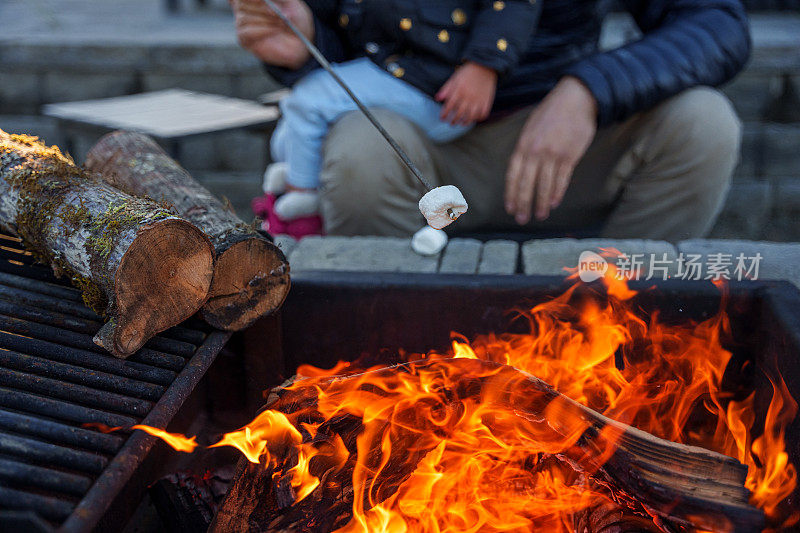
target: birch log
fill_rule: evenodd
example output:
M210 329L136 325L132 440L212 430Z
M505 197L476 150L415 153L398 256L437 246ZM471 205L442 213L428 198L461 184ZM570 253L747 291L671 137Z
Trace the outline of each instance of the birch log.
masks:
M202 310L203 317L210 324L221 329L233 331L244 329L260 317L272 313L281 306L290 288L289 266L282 251L265 237L243 222L218 199L198 183L175 161L171 158L149 137L137 133L117 131L105 136L88 152L86 168L101 173L105 180L124 191L140 196L147 196L174 206L178 214L193 223L208 235L216 251L214 275L208 301Z
M213 272L213 250L208 239L199 229L153 202L125 194L77 167L69 156L62 155L57 147L47 147L34 137L8 134L0 129L0 228L17 234L38 259L51 265L57 275L67 275L82 289L85 302L108 319L95 338L96 343L118 357L130 356L156 334L183 321L195 313L205 303Z

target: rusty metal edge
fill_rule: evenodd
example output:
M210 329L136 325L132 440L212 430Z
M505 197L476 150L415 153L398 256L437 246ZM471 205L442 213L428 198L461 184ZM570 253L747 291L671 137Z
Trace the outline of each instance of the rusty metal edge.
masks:
M72 514L57 531L68 533L91 532L104 516L116 496L133 476L136 469L145 459L157 441L156 438L139 431L134 433L127 441L76 507ZM167 426L205 374L231 336L231 332L212 331L153 408L143 420L142 424L162 428Z

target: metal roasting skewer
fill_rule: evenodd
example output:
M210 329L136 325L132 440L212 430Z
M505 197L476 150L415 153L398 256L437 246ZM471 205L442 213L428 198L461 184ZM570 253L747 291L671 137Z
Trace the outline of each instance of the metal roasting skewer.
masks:
M360 100L349 87L333 69L330 63L321 52L289 19L272 0L263 0L266 4L299 39L322 68L328 72L353 101L359 109L384 138L427 192L431 192L432 188L414 163L402 148L364 104ZM447 214L453 221L457 218L452 209L448 209Z

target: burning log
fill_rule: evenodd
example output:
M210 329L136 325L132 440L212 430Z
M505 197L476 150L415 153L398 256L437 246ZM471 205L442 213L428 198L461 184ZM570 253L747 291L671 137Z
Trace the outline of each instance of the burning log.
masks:
M447 445L465 450L465 442L452 439L459 429L468 441L481 432L507 456L514 456L518 467L511 479L524 485L524 475L557 464L559 468L603 488L604 496L598 501L585 501L575 522L588 531L648 531L638 525L649 522L665 531L696 529L731 532L760 531L765 521L762 512L748 504L749 493L744 486L747 468L734 459L704 449L670 442L614 421L562 395L537 378L509 366L486 361L459 358L426 360L354 375L302 380L271 395L268 414L282 413L299 431L292 443L284 436L267 443L259 463L243 461L227 498L209 531L334 531L347 525L357 514L360 526L382 519L399 509L424 509L408 520L418 524L429 512L419 495L434 477L448 474L448 466L438 464ZM537 487L522 487L522 502L533 501ZM422 391L413 401L404 396L406 390L417 387ZM611 507L609 497L618 504Z
M94 339L96 343L118 357L130 356L156 334L183 321L195 313L205 301L213 271L213 250L210 243L200 230L151 201L136 198L117 190L83 171L55 147L48 148L33 137L7 134L0 129L0 228L16 233L39 259L51 265L57 275L66 274L83 290L85 302L109 319Z
M659 533L665 530L656 525L651 518L638 515L620 505L607 502L577 513L575 517L574 529L575 533Z
M194 180L177 162L172 159L150 138L142 134L118 131L103 137L87 154L86 167L101 174L109 183L131 194L150 197L174 206L178 213L201 229L209 236L216 252L214 274L208 301L202 309L203 318L214 327L227 330L240 330L247 327L260 317L272 313L281 306L290 288L289 266L282 251L265 237L243 222L207 190Z

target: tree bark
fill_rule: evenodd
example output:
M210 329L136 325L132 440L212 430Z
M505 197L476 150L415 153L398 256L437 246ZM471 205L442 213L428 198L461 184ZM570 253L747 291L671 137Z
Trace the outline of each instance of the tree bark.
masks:
M57 275L68 275L82 290L86 303L105 316L107 321L95 338L96 343L118 357L126 357L134 353L150 338L192 316L205 303L213 272L213 250L208 239L198 228L155 203L126 194L84 172L55 147L48 148L34 137L8 134L0 129L0 228L17 234L38 259L52 266Z
M150 197L174 206L178 214L193 223L208 235L216 251L214 275L208 301L202 310L203 317L210 324L221 329L234 331L246 328L260 317L273 313L283 302L290 288L289 266L282 251L265 237L243 222L163 151L152 139L142 134L118 131L104 136L87 154L86 167L101 174L109 183L131 194Z
M324 392L327 402L338 403L343 396L357 392L391 396L393 387L377 387L374 383L393 383L392 376L399 372L424 373L428 382L441 383L429 376L446 376L447 387L438 393L451 412L460 412L464 402L480 402L520 418L518 430L527 433L537 442L556 442L568 435L564 449L550 450L548 455L604 491L617 505L581 511L574 524L589 531L648 531L642 523L663 531L702 530L725 532L757 532L763 528L764 514L748 503L749 493L744 486L746 468L734 459L705 449L670 442L610 419L566 397L533 376L507 366L480 360L453 359L408 363L355 376L340 376L323 380L310 379L307 388L298 380L290 390L272 391L267 408L306 420L321 420L315 408L318 391ZM288 471L297 461L297 451L291 448L274 453L277 463L252 464L242 459L238 475L210 531L307 531L332 531L348 522L353 506L352 468L349 463L336 472L327 472L325 463L311 464L311 474L324 481L301 502L295 502ZM448 432L450 428L425 418L425 410L413 403L394 416L402 421L402 427L393 426L390 432L377 432L362 463L368 466L381 464L382 437L390 435L390 449L407 451L392 468L383 468L379 479L365 481L381 491L371 494L372 501L381 502L396 490L435 443L418 439L431 431ZM321 446L329 435L338 435L350 451L352 463L356 438L364 432L359 419L351 414L342 414L318 427L313 446Z

